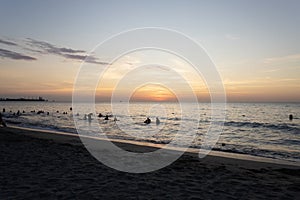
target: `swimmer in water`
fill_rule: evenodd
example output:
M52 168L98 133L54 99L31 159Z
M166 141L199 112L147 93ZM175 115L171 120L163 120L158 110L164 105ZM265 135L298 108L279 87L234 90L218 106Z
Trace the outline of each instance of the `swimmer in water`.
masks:
M151 123L151 120L148 116L147 118L144 122L144 123L149 124Z

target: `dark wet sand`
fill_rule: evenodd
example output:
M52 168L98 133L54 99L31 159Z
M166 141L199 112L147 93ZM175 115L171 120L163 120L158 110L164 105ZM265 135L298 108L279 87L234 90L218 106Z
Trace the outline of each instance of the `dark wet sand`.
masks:
M200 160L195 154L187 153L171 165L158 171L144 174L133 174L120 172L105 166L90 155L77 138L36 132L32 131L0 127L0 199L129 199L300 199L300 167L296 167L274 164L257 162L210 156ZM126 149L139 151L150 147L144 147L126 144L118 144ZM32 137L34 135L40 135L40 138Z

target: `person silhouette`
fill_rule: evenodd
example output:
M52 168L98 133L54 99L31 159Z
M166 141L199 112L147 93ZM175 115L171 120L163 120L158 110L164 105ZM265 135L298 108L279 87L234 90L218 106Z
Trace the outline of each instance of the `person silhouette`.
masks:
M2 118L2 114L0 112L0 125L4 126L2 127L7 127L6 123L5 122Z
M160 121L158 117L156 117L156 125L159 125L160 123Z
M151 123L151 120L148 116L147 118L144 122L144 123L149 124Z
M293 115L291 113L289 116L289 120L292 121L293 119Z
M92 120L91 116L94 114L90 113L86 116L88 116L88 121L91 121Z

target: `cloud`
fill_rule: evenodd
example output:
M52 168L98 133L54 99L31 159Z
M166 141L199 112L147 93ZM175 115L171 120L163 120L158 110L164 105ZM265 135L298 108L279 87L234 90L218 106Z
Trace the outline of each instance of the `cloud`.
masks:
M63 53L85 53L85 51L83 50L77 50L69 48L61 47L56 47L56 46L51 44L47 42L35 40L30 38L27 38L29 46L31 46L35 48L38 48L42 50L46 53L54 54L59 55L63 55Z
M300 54L295 54L291 55L277 57L267 58L262 61L266 64L284 64L294 62L298 62L299 64L300 60Z
M223 81L224 84L226 88L232 88L230 89L236 88L234 89L241 88L268 88L270 87L275 88L279 86L285 86L283 87L292 86L299 86L299 84L298 84L300 80L299 78L277 78L265 77L261 77L259 78L243 80L233 80L227 79Z
M86 57L86 55L82 55L68 54L64 54L63 57L76 60L84 60Z
M66 53L85 53L85 51L81 50L76 50L69 48L59 48L60 51Z
M84 55L80 55L68 54L64 54L63 57L75 60L79 60L82 61L84 60L86 62L95 64L106 65L110 64L111 63L100 61L99 62L98 58L90 55L91 56Z
M18 43L13 42L3 39L0 38L0 44L6 44L4 45L14 46L27 52L31 52L35 54L54 55L62 57L66 59L68 59L78 61L84 61L88 63L103 65L109 65L110 63L102 61L100 59L93 55L89 55L85 50L75 49L66 47L62 47L49 43L50 42L41 41L30 38L25 39L25 41ZM4 58L8 58L18 60L37 60L37 58L29 56L23 54L8 50L4 49L1 49L0 53L0 57Z
M0 43L7 45L14 46L18 46L16 43L9 41L1 39L0 38Z
M94 56L89 55L91 56L86 57L85 62L97 64L104 65L111 65L111 63L102 61L98 61L100 60L96 57Z
M25 60L30 61L37 60L36 58L29 56L19 53L8 50L2 49L0 49L0 57L3 58L8 58L16 60Z
M86 51L63 47L58 47L54 45L47 42L35 40L36 39L27 38L27 43L30 47L35 49L28 49L34 52L37 52L45 54L51 54L63 57L67 59L77 60L78 61L84 61L90 63L104 65L110 64L109 63L101 61L96 57L91 55L88 55Z

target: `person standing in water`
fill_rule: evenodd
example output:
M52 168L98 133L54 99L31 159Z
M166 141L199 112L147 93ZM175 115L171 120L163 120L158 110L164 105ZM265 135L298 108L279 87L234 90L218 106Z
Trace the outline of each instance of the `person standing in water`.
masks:
M2 114L0 112L0 125L4 126L2 127L7 127L6 123L5 122L2 118Z
M156 125L159 125L160 123L160 121L158 117L156 117Z
M89 122L93 119L92 118L91 116L94 114L90 113L86 116L88 116L88 120Z

